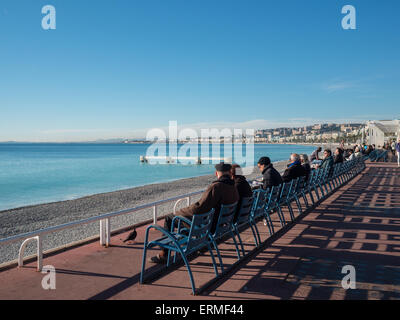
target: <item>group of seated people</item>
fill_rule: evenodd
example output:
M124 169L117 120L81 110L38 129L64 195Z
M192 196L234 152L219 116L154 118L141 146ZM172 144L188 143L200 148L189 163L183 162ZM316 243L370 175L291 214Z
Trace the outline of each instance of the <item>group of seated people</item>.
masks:
M219 163L215 167L215 175L217 179L208 187L202 195L199 201L189 206L178 211L174 214L167 215L164 221L164 229L171 231L172 221L175 216L182 216L190 220L192 219L193 215L202 214L215 209L210 232L215 233L221 205L229 205L237 203L237 210L234 219L234 223L241 206L241 199L253 196L253 190L246 178L242 175L240 166L236 164ZM261 157L257 165L262 174L262 181L261 188L267 189L273 186L278 186L285 182L289 182L304 175L307 179L312 170L307 154L299 155L295 153L290 155L290 162L282 176L274 167L269 157ZM318 166L321 168L328 166L333 166L333 164L341 159L338 154L333 158L331 150L324 150L325 157ZM167 259L168 250L164 249L158 254L150 258L150 262L162 264L166 263Z

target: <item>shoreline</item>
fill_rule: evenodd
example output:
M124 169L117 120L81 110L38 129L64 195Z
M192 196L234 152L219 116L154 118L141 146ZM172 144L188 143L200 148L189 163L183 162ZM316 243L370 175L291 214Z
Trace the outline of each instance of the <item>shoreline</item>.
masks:
M1 215L7 213L11 213L14 211L33 209L41 206L50 205L72 201L75 201L100 195L104 195L116 192L121 192L128 191L133 189L138 188L154 185L173 182L186 179L199 178L207 176L206 174L202 176L194 176L185 178L171 179L163 181L157 182L152 182L148 184L139 185L126 188L118 189L109 191L105 191L97 193L91 193L79 195L75 197L70 198L58 199L49 199L48 201L39 203L35 203L17 206L16 207L0 209L0 227L1 225ZM339 144L323 143L319 144L311 143L291 143L254 143L260 145L296 145L309 147L312 146L322 146L327 145L331 147ZM279 160L272 163L279 163L287 160ZM0 229L0 239L1 237L1 227ZM256 171L258 169L255 167Z

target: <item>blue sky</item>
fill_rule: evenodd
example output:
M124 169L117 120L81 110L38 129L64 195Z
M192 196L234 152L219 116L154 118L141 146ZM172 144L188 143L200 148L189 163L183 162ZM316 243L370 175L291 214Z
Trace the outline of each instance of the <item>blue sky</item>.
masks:
M0 0L0 141L74 141L103 138L140 137L148 128L166 127L171 119L182 125L193 127L221 127L256 128L303 125L324 121L340 122L399 118L400 84L400 2L396 0L328 0L280 1L258 0L118 0L112 1L70 0ZM45 31L41 28L42 7L48 3L56 8L57 29ZM353 5L357 11L357 30L343 30L341 8L347 4Z

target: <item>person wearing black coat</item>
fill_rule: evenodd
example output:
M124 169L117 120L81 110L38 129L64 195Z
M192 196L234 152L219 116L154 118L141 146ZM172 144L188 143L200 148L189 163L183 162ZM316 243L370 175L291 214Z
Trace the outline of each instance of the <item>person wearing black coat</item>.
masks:
M303 167L305 171L306 175L306 181L308 181L310 175L312 170L310 165L309 163L308 156L306 154L302 154L300 157L300 160Z
M338 148L335 151L334 164L341 163L345 162L344 161L343 153L342 149Z
M234 221L238 220L237 219L238 214L239 214L243 198L248 198L253 196L253 192L250 185L247 180L242 174L241 176L241 169L239 165L233 163L231 171L232 177L239 195L239 199L237 207L237 210L234 217Z
M306 172L300 161L300 156L297 154L292 154L291 157L291 162L288 166L288 169L286 169L282 177L282 178L284 182L288 182L292 181L292 180L302 176L306 176Z
M273 166L271 162L269 157L262 157L259 161L257 165L261 172L262 172L263 178L263 189L265 190L273 186L278 186L283 183L283 182L282 178L280 174Z

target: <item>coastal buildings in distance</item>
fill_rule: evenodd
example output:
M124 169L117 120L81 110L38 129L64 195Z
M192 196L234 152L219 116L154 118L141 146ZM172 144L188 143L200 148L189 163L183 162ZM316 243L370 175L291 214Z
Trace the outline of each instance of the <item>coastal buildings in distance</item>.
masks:
M332 143L344 141L347 143L361 143L374 144L377 146L382 146L387 142L400 138L400 120L374 120L363 123L352 123L342 124L328 123L292 128L286 127L270 129L264 129L256 130L253 138L242 136L223 137L217 138L210 137L191 140L181 140L177 143L186 143L190 142L197 143L222 143L226 142L245 143ZM125 140L124 143L152 143L151 141L139 140ZM167 140L164 142L172 142Z

